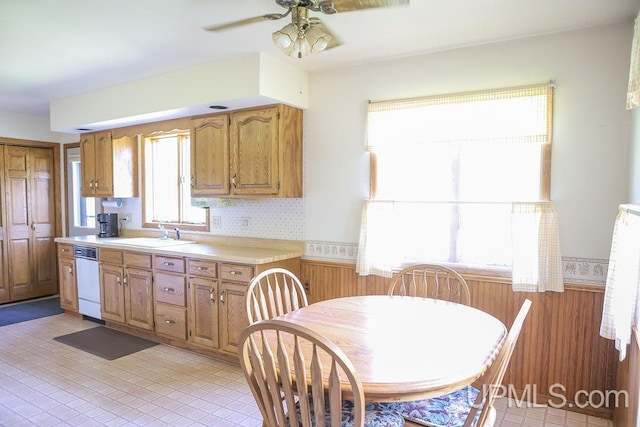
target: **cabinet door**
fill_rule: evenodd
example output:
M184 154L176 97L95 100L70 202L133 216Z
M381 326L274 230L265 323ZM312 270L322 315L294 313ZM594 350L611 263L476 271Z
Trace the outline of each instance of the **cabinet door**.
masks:
M218 348L219 344L218 297L218 284L216 280L197 277L191 277L189 281L190 298L189 303L189 339L192 343L204 346L210 348Z
M247 288L247 284L242 284L225 282L221 282L219 295L220 325L220 337L219 349L237 354L239 339L242 332L248 325L248 319L246 314L245 301L245 295Z
M279 118L278 107L269 107L269 108L241 111L232 114L230 138L231 160L232 193L239 195L277 195L279 187L278 153L279 129L278 122Z
M90 133L81 135L80 141L81 163L81 192L83 197L93 197L95 193L94 185L96 172L95 169L96 154L95 139L95 134Z
M113 194L113 158L112 139L110 131L104 131L95 133L95 161L94 165L95 171L95 176L94 187L95 191L94 195L98 197L111 197Z
M153 330L153 311L152 288L152 271L127 268L125 270L125 278L124 287L125 285L126 318L127 324L136 327L149 330Z
M191 193L193 197L228 195L230 190L229 165L229 116L225 114L192 120L191 135Z
M78 308L77 285L75 271L75 260L72 258L60 258L58 263L59 285L60 303L62 308L77 312Z
M101 302L101 312L103 320L110 320L125 323L125 299L123 277L123 268L120 266L100 263L100 280Z

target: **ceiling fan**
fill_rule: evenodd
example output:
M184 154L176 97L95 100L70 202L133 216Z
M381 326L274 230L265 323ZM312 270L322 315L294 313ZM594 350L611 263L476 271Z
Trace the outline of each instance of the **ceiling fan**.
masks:
M327 14L332 14L379 7L386 7L398 5L408 5L410 0L275 0L276 4L286 9L285 13L272 13L222 24L210 26L203 28L207 31L217 32L257 22L268 20L277 20L291 15L291 23L273 33L272 38L277 47L281 49L287 55L301 58L306 55L315 53L338 46L342 43L326 26L319 18L309 16L309 11Z

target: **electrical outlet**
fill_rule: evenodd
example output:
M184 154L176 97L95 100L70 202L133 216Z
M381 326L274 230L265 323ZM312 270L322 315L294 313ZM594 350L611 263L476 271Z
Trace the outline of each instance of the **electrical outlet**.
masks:
M237 206L237 200L235 199L230 199L220 198L222 199L218 199L218 205L216 205L220 208L230 207L234 207Z
M250 218L248 217L243 217L245 218L240 218L240 228L243 229L249 229L250 227Z
M120 220L124 222L131 223L132 219L132 213L122 213L124 214L120 214Z
M221 216L211 216L210 220L212 229L221 229Z

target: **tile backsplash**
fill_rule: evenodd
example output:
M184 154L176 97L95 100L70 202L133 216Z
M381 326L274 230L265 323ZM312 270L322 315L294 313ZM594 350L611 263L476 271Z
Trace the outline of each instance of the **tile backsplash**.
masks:
M304 198L291 198L289 199L210 199L210 205L211 229L210 234L231 236L291 240L304 240L304 220L305 216L304 207ZM142 225L141 208L140 198L123 199L122 208L104 208L105 212L111 212L119 214L132 213L132 218L131 224L125 227L129 229L140 229ZM232 206L226 207L219 207L219 200L230 200Z

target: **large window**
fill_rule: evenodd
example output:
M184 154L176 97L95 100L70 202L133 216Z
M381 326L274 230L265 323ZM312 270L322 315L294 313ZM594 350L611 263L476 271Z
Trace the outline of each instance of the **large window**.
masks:
M190 138L188 132L174 132L144 138L144 207L145 227L156 227L160 224L180 226L184 229L201 230L208 230L208 210L193 206L191 202L190 187Z
M387 272L403 264L417 262L445 262L469 265L510 267L512 262L512 214L514 202L539 202L549 199L552 88L548 85L370 103L368 111L368 150L371 154L371 198L366 202L360 250L371 262L386 265L382 270Z

